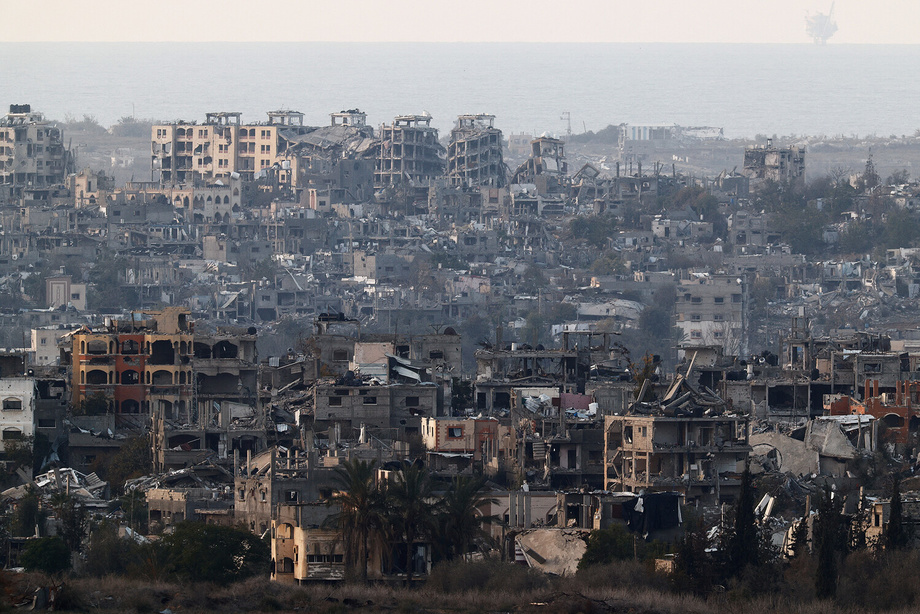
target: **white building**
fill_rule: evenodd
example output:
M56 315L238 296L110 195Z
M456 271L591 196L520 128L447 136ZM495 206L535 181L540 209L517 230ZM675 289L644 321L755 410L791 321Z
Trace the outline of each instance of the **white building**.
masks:
M60 353L58 342L63 337L72 331L68 328L61 328L58 326L51 326L47 327L37 328L31 330L31 339L29 363L33 365L59 365Z
M36 396L35 382L34 378L0 378L0 451L6 452L7 442L34 436L34 423Z

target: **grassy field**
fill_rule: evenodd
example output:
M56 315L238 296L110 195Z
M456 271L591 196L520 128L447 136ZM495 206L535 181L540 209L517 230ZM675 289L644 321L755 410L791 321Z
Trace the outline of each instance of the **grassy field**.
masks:
M328 613L351 612L461 613L496 612L551 613L710 614L764 614L771 613L798 614L859 614L878 611L898 613L918 611L913 607L868 608L848 605L846 595L836 601L818 601L787 589L752 597L743 591L729 589L704 599L672 592L666 577L646 573L640 564L630 562L599 568L568 578L548 578L522 567L494 562L452 565L434 573L428 584L410 589L381 585L366 586L353 584L294 586L274 583L265 578L256 578L226 586L145 581L113 577L66 579L56 604L59 612L150 612L196 613L305 612ZM34 574L4 574L7 598L6 608L25 602L37 586L48 585L48 578Z

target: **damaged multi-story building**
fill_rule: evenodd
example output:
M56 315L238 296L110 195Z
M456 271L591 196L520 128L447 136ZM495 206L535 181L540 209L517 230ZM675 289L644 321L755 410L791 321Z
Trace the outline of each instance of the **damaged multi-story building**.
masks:
M157 124L152 127L152 175L162 185L191 184L198 180L226 179L235 174L247 182L253 180L257 174L272 168L277 158L287 148L287 141L280 136L282 132L301 132L307 130L303 125L303 113L282 110L269 112L267 123L243 124L241 112L207 112L204 124L182 121L169 124ZM280 172L289 172L288 168Z
M448 163L447 174L450 185L460 187L488 186L500 188L506 184L506 169L503 159L502 131L494 127L495 115L479 114L458 116L457 123L451 132L448 150Z
M748 351L747 331L748 327L748 290L745 278L727 275L693 274L687 279L681 280L677 288L677 299L675 304L676 326L682 331L687 346L721 346L726 355L746 355Z
M65 149L62 130L55 124L46 120L40 112L33 111L30 104L11 104L7 115L0 118L0 185L7 186L9 198L19 198L24 188L44 188L63 183L66 175L73 172L73 158L69 150Z
M380 144L374 177L375 188L380 189L404 184L413 187L423 186L427 189L429 182L442 175L444 170L443 147L438 140L438 130L431 126L432 116L425 115L404 115L395 117L391 125L381 125L378 136Z
M258 382L258 363L255 346L255 330L239 332L196 333L188 308L167 308L159 311L135 313L128 320L112 320L99 329L81 328L68 336L62 349L72 368L71 403L82 414L113 414L116 426L137 430L153 429L155 466L161 468L187 465L211 454L226 459L231 450L256 451L263 449L265 436L261 418Z
M565 154L565 143L561 140L547 136L543 136L531 141L531 155L514 173L511 180L511 184L535 184L538 193L542 195L559 192L564 189L567 183L568 165Z
M794 146L783 148L774 146L772 139L768 139L765 145L747 147L744 152L743 167L743 174L751 179L772 181L780 183L791 183L805 178L805 156L806 152L804 147Z
M335 203L361 203L369 201L373 197L375 164L379 143L372 128L366 124L366 114L356 108L331 114L331 125L300 132L284 131L281 136L288 142L287 148L281 153L282 169L288 166L289 170L281 179L286 179L286 186L296 199L308 202L311 209L323 210Z
M630 415L605 417L605 483L609 489L636 492L643 490L676 490L682 492L688 500L730 501L738 493L745 462L751 449L747 441L747 418L743 416L694 416L640 415L634 413Z

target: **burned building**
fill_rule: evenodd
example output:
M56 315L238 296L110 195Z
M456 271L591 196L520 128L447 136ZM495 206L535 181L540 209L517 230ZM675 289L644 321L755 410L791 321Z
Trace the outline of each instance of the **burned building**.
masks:
M462 115L458 117L457 123L451 133L448 149L448 176L450 185L460 187L489 186L500 188L506 184L505 168L502 149L502 131L494 127L494 115L479 114L477 115Z
M379 132L380 145L376 163L374 182L377 189L404 184L412 186L426 186L433 178L443 175L444 163L442 155L444 149L438 140L438 131L430 125L431 115L406 115L396 117L391 125L382 125Z

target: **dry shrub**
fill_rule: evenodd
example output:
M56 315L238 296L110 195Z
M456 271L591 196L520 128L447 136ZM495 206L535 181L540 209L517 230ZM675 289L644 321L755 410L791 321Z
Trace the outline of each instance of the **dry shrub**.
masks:
M583 589L612 588L630 588L634 590L652 590L667 591L669 586L667 575L654 572L653 562L644 562L629 560L625 560L603 565L595 565L578 571L574 578L565 583L571 584L575 587Z
M913 551L883 552L877 555L867 551L862 551L850 555L841 566L836 603L843 605L854 605L878 611L886 611L900 608L915 609L920 603L920 585L916 580L916 570L920 561L920 555Z
M444 562L434 567L425 585L426 592L452 593L476 591L491 592L500 592L506 594L520 594L531 593L546 588L549 584L549 579L542 573L521 565L490 559L481 561L469 562L462 561Z
M811 602L816 599L815 582L817 563L815 558L808 556L801 556L791 560L784 572L784 579L783 586L785 595L792 602L801 604Z

